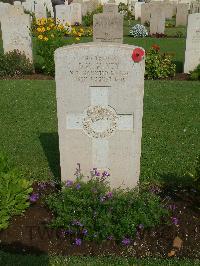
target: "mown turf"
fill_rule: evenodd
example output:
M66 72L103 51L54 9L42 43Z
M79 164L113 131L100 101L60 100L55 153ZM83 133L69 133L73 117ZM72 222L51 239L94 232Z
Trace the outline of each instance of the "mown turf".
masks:
M200 91L198 82L180 81L145 81L145 88L143 130L141 170L141 179L144 180L151 178L166 178L171 173L180 177L189 170L200 148L199 136L200 130L199 115L200 117ZM0 151L4 152L29 176L33 176L34 179L51 179L59 176L59 159L56 110L55 81L36 81L14 80L10 81L0 80L0 129Z
M198 260L193 261L188 259L184 260L172 259L146 259L138 260L133 258L117 257L111 257L113 256L107 257L66 257L40 256L20 255L16 255L3 252L0 251L0 265L9 266L49 266L64 266L62 265L74 266L78 265L85 266L103 266L116 265L129 266L127 265L136 266L161 266L159 265L166 266L200 266L200 261Z

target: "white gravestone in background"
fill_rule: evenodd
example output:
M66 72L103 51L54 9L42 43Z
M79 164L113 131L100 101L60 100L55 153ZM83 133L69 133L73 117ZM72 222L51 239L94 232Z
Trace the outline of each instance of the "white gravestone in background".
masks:
M13 7L9 4L8 3L4 3L0 2L0 24L2 19L5 15L6 15L9 9L9 8Z
M32 41L30 33L31 24L31 20L30 16L25 14L23 15L19 15L18 13L14 14L14 12L10 12L9 15L3 17L2 22L1 20L1 25L3 44L4 53L11 52L9 51L17 50L20 52L25 54L28 59L32 62L33 58L32 51Z
M165 10L164 12L163 8L155 7L153 7L151 11L150 20L150 34L155 34L157 33L162 34L160 33L164 34L165 30Z
M146 3L142 2L136 2L135 5L135 20L139 20L137 19L141 18L141 6Z
M31 12L34 12L34 0L26 0L26 2L23 2L22 5L24 8L24 10Z
M36 19L47 18L47 12L46 7L44 3L45 2L41 2L38 0L37 1L35 4L35 15Z
M112 187L135 187L139 179L141 146L143 106L144 76L144 70L145 62L143 58L140 63L135 63L132 58L132 52L137 47L128 45L105 43L89 43L85 44L74 45L57 49L55 53L56 81L59 144L60 152L61 176L63 181L69 178L75 178L74 174L77 163L80 163L83 174L87 176L92 168L96 168L100 171L109 171L111 175L110 182Z
M71 17L71 25L75 25L75 23L83 24L82 23L82 17L81 4L79 3L72 3L68 6L70 7Z
M95 14L93 17L93 41L96 42L113 42L122 43L123 41L123 15L118 13L104 13L100 14Z
M182 4L178 4L177 7L176 22L176 26L185 26L187 25L188 9L188 4L180 3Z
M150 13L151 9L150 4L146 3L142 5L141 8L141 24L143 24L143 26L146 22L150 22Z
M200 63L200 13L189 14L188 19L187 36L186 43L185 60L184 69L184 73L188 73L196 68Z
M56 5L56 18L60 23L64 25L68 24L71 25L71 13L70 6L64 5Z
M104 4L103 7L103 13L118 13L118 5L110 3L106 3L108 4Z

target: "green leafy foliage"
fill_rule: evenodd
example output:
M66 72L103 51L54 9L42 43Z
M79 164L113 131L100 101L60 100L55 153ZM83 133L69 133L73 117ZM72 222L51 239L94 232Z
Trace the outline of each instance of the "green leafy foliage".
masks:
M200 64L199 64L194 71L191 71L189 77L190 80L200 80Z
M146 54L146 59L145 64L146 62L145 71L145 77L148 79L161 79L174 76L176 71L176 66L173 62L172 64L172 57L169 55L160 53L160 47L154 44Z
M140 226L146 228L154 226L160 223L162 217L168 215L168 211L164 209L158 196L143 189L138 190L138 188L129 190L118 189L112 190L104 177L98 177L93 175L87 182L82 181L82 177L78 177L75 182L68 180L61 190L58 194L50 195L46 200L47 205L53 212L55 216L51 226L55 228L61 228L74 236L89 240L93 240L102 241L111 238L120 241L126 238L133 238L136 232Z
M91 12L87 12L87 13L84 17L83 15L82 22L83 26L87 26L86 27L94 25L93 24L93 18L94 14L102 13L103 11L103 6L101 5L99 5L95 10Z
M32 74L33 72L33 66L30 61L30 60L26 58L25 54L21 54L18 50L14 50L14 51L4 54L0 54L0 77L10 76L11 77L16 76L20 76L24 74Z
M29 195L32 191L31 184L31 182L22 177L17 171L17 170L9 167L7 159L2 155L0 155L0 230L5 229L8 227L9 223L9 219L14 215L19 215L23 213L25 209L29 206L29 202L28 199Z
M122 14L123 14L125 20L132 20L134 19L134 15L133 17L131 10L130 12L128 5L124 3L120 2L118 8L118 12Z

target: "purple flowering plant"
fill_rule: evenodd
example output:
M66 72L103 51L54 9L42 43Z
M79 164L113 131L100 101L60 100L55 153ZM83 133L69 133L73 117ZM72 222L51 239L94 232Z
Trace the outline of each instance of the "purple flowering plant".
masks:
M87 178L87 183L84 179L80 169L79 163L76 170L75 179L68 179L63 185L63 187L60 193L52 194L48 196L46 202L48 206L54 213L54 219L51 224L52 227L59 229L70 230L75 245L80 246L84 240L99 241L109 241L109 239L113 239L123 245L129 245L136 236L137 232L145 230L148 227L154 226L160 223L162 217L168 215L169 210L163 207L160 199L158 195L143 189L131 189L127 190L121 189L111 189L110 184L109 186L110 175L107 171L100 171L96 168L92 169L91 176Z

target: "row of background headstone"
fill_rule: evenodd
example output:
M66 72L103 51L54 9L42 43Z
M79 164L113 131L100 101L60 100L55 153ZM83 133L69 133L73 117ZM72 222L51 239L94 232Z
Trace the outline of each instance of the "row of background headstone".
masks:
M31 20L29 15L24 14L22 6L17 3L13 6L9 4L0 3L1 8L0 10L8 15L1 16L1 12L0 14L2 33L4 52L8 52L17 49L17 50L25 52L26 56L32 61L32 44L29 29L31 26ZM113 4L104 5L104 9L103 13L94 15L93 32L93 38L94 42L112 42L123 43L123 15L118 13L117 5ZM197 19L200 15L198 12L195 20L191 22L189 20L188 31L188 35L186 49L186 56L184 71L187 72L193 69L197 65L199 58L199 49L200 24L199 26L200 20ZM160 5L154 3L153 6L150 18L150 33L164 33L165 26L165 22L166 14ZM189 33L189 29L193 29L194 35L193 37L189 37L191 33ZM192 47L192 51L196 51L192 54L192 56L187 47ZM180 6L186 8L183 10L187 11L186 4L180 4ZM193 40L193 44L194 45L190 46L190 41L188 41L189 38ZM80 24L82 16L80 14L80 8L79 10ZM185 14L179 10L181 17ZM71 6L81 4L75 3ZM184 16L184 21L188 20ZM60 7L65 7L65 4ZM145 6L149 4L142 4ZM189 54L191 56L187 56Z

